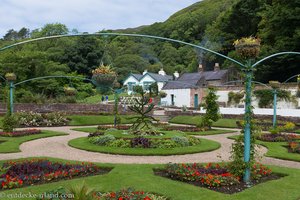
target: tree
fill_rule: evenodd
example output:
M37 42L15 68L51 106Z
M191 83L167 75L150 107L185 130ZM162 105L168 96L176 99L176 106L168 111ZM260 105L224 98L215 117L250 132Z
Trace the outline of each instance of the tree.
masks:
M262 19L259 24L259 32L258 34L261 39L263 43L261 50L261 57L269 55L275 53L285 51L300 51L300 0L295 0L291 1L287 0L274 0L270 1L266 1L265 7L259 14ZM293 55L289 56L287 55L275 58L274 58L266 62L257 69L256 74L256 79L260 81L273 80L283 81L295 74L300 73L300 70L298 64L300 61L300 56Z
M213 122L214 122L218 121L221 117L219 110L219 106L217 102L218 96L216 95L216 91L213 87L209 87L207 96L205 98L205 103L204 101L203 107L206 111L202 119L202 123L201 126L211 128Z
M79 74L91 75L91 71L100 65L103 55L104 51L99 40L94 37L82 37L78 39L70 46L71 47L65 49L64 54L61 59L63 63L67 64L71 70L71 71L75 71Z
M136 135L156 135L157 133L153 126L153 122L151 121L158 121L150 115L149 115L151 111L152 111L154 107L154 103L149 104L149 99L151 99L144 94L146 94L142 87L143 86L135 86L134 89L135 92L140 95L140 98L136 99L135 98L135 102L136 103L131 106L129 106L129 109L137 114L137 116L135 117L131 117L131 119L135 119L135 120L131 128L131 132Z
M50 23L45 25L40 29L42 30L39 30L37 29L32 32L32 36L33 38L49 36L59 35L63 35L68 33L69 31L66 25L59 23Z

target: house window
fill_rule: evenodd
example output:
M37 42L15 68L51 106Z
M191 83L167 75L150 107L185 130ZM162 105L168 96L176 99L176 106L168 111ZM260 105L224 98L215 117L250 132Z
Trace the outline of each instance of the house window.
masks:
M149 91L150 85L154 82L146 82L146 80L143 84L143 88L145 91Z
M133 87L137 84L134 82L128 82L128 91L133 91Z

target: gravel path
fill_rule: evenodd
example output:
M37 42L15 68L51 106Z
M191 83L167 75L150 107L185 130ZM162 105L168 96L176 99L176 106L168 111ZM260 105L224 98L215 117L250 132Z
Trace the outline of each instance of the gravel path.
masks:
M196 137L212 140L221 143L221 148L211 152L198 153L185 155L163 156L137 156L115 155L84 151L68 146L68 141L80 137L88 136L88 133L81 132L70 130L76 127L52 127L50 128L42 128L40 129L62 132L68 133L70 135L44 138L26 142L20 145L21 152L17 153L0 154L0 160L4 160L21 158L32 157L50 157L71 160L95 162L108 163L120 163L157 164L173 162L173 163L190 162L213 162L228 161L230 156L230 148L233 141L227 138L227 137L239 134L236 131L232 133L206 136L198 136ZM258 151L262 159L262 163L295 168L300 168L300 162L287 161L262 156L268 151L265 147L259 147Z

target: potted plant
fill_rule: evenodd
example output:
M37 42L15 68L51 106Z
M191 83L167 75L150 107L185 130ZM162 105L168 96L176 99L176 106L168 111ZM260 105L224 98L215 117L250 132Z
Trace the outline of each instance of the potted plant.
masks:
M111 68L108 64L108 66L106 66L102 64L99 67L92 71L93 76L92 77L92 78L97 84L102 85L107 85L112 86L116 78L116 74Z
M277 81L269 81L270 86L274 89L278 89L280 87L280 83Z
M16 75L13 73L6 73L5 76L6 80L11 81L15 81L16 79Z
M75 95L77 92L77 90L73 87L64 87L64 91L66 95L71 96Z
M244 58L248 59L251 58L255 58L259 55L260 49L260 39L252 37L246 37L236 40L233 44L238 54Z

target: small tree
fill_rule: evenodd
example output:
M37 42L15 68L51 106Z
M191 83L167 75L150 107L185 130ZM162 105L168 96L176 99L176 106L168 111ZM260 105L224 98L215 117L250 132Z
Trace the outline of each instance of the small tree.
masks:
M202 117L202 122L201 126L203 127L207 127L210 129L212 125L213 122L215 122L221 118L221 116L219 110L219 106L217 102L216 101L218 98L217 94L216 96L216 91L214 88L210 87L209 86L207 96L205 97L205 101L203 105L204 109L206 109L206 112L203 118Z
M4 117L2 123L3 121L3 125L2 128L4 132L13 132L14 128L18 126L18 121L11 111L10 104L10 95L8 95L7 110L7 111Z
M134 89L135 92L140 95L141 98L137 99L135 99L135 104L131 106L129 106L129 109L137 114L138 116L130 118L135 120L131 128L133 134L142 134L140 135L146 134L150 134L155 135L156 133L153 126L153 121L157 121L156 119L149 115L151 111L152 111L154 107L154 103L149 104L149 96L147 96L145 92L141 86L135 86Z

